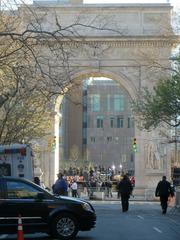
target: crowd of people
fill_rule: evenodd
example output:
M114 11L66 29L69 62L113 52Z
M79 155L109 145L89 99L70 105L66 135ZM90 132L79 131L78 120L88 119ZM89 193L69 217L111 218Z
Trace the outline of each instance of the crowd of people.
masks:
M68 169L64 169L60 170L60 173L68 180L66 181L71 181L72 179L76 179L78 182L85 181L87 182L92 180L93 179L97 182L101 182L105 180L116 181L120 180L122 175L124 175L124 172L116 171L113 168L109 167L105 168L107 167L102 166L98 165L100 166L90 167L84 167L79 168L75 167L69 167ZM134 186L135 184L135 180L134 176L129 176L131 181Z
M99 165L100 166L88 167L71 167L63 169L60 172L65 176L83 176L86 181L90 178L88 177L96 177L100 174L104 174L112 178L115 173L115 171L110 167L106 167Z
M98 166L100 167L93 167L95 168L90 167L89 170L87 167L83 168L74 168L70 167L69 169L64 169L59 172L57 181L53 184L52 189L54 194L64 195L68 195L71 191L71 196L78 197L80 191L87 191L88 195L93 198L93 193L96 191L104 192L106 198L107 197L112 198L113 196L112 190L117 191L117 195L118 199L120 197L120 193L118 188L118 184L122 178L124 174L123 175L119 173L118 176L111 167L106 168L102 166ZM133 188L135 184L135 181L134 176L131 176L131 184ZM119 176L119 179L115 178L115 177Z
M71 190L72 197L78 197L78 186L77 182L75 178L73 178L72 182L68 182L66 177L64 177L62 173L58 173L58 178L52 187L53 191L54 194L59 195L68 195L68 188L72 189ZM129 202L130 194L131 196L133 190L133 186L128 176L124 175L117 185L116 187L118 194L119 197L121 197L122 209L123 213L124 212L128 211L129 206ZM112 192L112 183L110 179L103 181L100 186L99 184L100 191L106 190L106 196L109 197L113 197ZM90 190L89 195L90 197L93 196L93 191L97 188L97 184L93 175L91 176L90 177L90 181L86 182L86 185L83 186L87 188L87 190Z

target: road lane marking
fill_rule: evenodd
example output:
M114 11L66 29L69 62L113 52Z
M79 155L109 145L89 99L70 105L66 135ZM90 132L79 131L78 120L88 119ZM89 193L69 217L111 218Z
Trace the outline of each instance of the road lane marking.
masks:
M137 215L137 217L143 220L144 220L144 217L143 217L139 215Z
M0 239L3 239L8 237L8 234L2 234L4 235L0 235Z
M153 227L154 230L160 233L162 233L162 232L159 228L155 227Z

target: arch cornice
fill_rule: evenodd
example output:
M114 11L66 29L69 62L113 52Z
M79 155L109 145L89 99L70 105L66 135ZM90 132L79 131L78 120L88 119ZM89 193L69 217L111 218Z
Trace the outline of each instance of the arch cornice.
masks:
M72 76L73 81L71 82L79 82L90 77L104 77L109 78L115 81L121 85L129 94L132 99L134 99L137 95L137 89L133 83L128 77L121 73L114 73L114 72L103 69L104 70L98 69L100 70L94 69L90 69L86 70L82 70Z
M160 48L166 47L164 48L169 47L171 48L177 46L180 42L180 36L176 36L172 35L173 36L161 37L157 37L145 36L147 37L141 36L136 36L116 37L118 36L110 37L89 37L83 38L85 37L74 38L70 38L59 39L61 43L65 46L78 47L87 45L94 46L107 45L110 47L162 47ZM44 44L46 44L48 39L44 39ZM51 43L53 44L55 40L51 39ZM49 45L49 40L48 43Z

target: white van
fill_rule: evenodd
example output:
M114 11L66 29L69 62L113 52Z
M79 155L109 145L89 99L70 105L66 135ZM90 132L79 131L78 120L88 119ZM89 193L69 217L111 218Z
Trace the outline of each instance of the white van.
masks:
M30 180L33 180L34 176L33 171L33 155L32 150L30 146L25 144L12 144L8 145L0 145L0 176L4 176L21 177L26 178Z

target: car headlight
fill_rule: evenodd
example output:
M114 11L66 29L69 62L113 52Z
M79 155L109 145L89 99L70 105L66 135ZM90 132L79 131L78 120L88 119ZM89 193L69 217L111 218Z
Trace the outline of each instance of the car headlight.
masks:
M87 203L83 203L82 206L84 210L88 211L92 211L92 210L91 206Z

